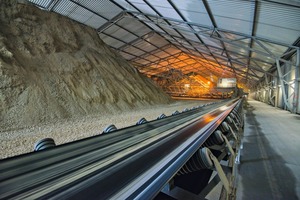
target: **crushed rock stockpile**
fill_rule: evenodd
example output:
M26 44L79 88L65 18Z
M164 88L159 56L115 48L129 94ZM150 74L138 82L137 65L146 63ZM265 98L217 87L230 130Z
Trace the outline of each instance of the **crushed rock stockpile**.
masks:
M109 48L99 37L95 30L57 14L41 10L33 6L15 3L10 0L0 0L0 131L21 128L62 119L101 113L104 115L149 105L170 103L171 99L149 79L141 74L117 53Z

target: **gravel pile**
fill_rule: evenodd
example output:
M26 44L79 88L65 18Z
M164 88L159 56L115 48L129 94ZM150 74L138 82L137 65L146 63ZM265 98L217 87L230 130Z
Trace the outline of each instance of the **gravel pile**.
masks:
M161 114L171 115L176 110L180 111L180 112L186 108L190 108L209 102L206 100L178 100L173 103L168 105L163 105L149 106L142 109L134 109L130 111L121 112L118 114L96 115L91 115L83 117L78 117L67 120L63 120L38 126L34 126L23 129L0 132L1 147L0 152L0 159L14 156L33 151L34 142L47 137L53 138L57 145L96 135L102 132L105 127L111 124L115 124L117 128L128 127L126 126L134 125L140 118L145 117L148 121L156 119Z

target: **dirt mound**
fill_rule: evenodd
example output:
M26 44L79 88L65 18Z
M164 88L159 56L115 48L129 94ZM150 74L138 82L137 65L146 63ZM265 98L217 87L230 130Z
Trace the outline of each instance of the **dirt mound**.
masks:
M71 117L99 113L111 113L122 110L126 110L151 104L164 103L170 102L170 98L154 85L152 81L137 72L135 68L128 63L118 54L109 48L98 36L95 30L54 13L46 12L32 6L13 3L9 0L1 0L0 5L0 130L5 130L19 128Z

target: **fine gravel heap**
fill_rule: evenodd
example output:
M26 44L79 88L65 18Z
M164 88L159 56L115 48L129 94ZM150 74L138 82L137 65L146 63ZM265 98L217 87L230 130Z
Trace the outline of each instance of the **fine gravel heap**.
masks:
M99 37L95 30L55 13L44 11L30 5L18 4L11 0L0 0L0 131L10 131L56 121L95 114L106 115L157 104L167 104L171 102L170 97L153 84L151 80L141 74L117 53L109 48Z
M33 152L34 144L38 141L44 138L53 138L57 146L58 145L97 135L99 136L102 132L104 128L113 123L118 129L133 125L135 125L138 120L144 117L149 121L154 120L163 113L169 117L173 112L177 110L181 112L186 108L190 108L204 104L212 100L177 100L170 104L152 105L146 106L142 108L136 108L126 111L121 111L118 113L103 115L99 114L84 116L80 116L67 119L63 119L56 122L20 129L1 132L0 137L1 144L0 147L0 159L14 156L29 152Z

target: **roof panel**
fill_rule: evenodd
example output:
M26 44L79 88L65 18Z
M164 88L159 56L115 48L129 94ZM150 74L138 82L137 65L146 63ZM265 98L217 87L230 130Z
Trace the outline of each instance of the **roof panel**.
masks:
M129 1L142 12L154 15L156 15L156 12L143 1L141 0L131 0L133 1Z
M150 4L155 7L155 8L162 16L179 20L183 20L182 19L174 9L169 3L168 1L154 0L152 0L148 2L150 3Z
M107 21L100 17L94 14L94 15L91 16L88 20L84 22L85 24L92 27L96 29L100 28L101 26L107 22Z
M153 36L147 38L147 42L148 41L152 44L158 47L162 47L170 43L164 39L164 38L157 34L153 34Z
M149 42L139 40L141 41L138 42L133 44L134 46L144 50L144 51L149 52L154 50L157 49L157 48L149 43Z
M181 52L178 48L176 48L173 46L170 47L165 49L166 53L167 51L168 53L173 55L178 53Z
M55 7L54 7L53 11L63 15L69 17L68 15L75 9L79 6L74 3L70 1L59 1Z
M163 24L160 25L160 26L164 31L165 32L168 34L172 36L181 37L175 29L174 31L174 28L169 25Z
M158 56L156 57L164 58L169 56L169 54L163 51L161 51L154 54L154 55Z
M121 54L128 60L135 61L135 65L148 65L161 59L167 63L172 61L176 67L189 63L193 65L193 61L201 63L209 71L218 73L222 70L215 59L222 65L227 66L228 58L237 59L232 61L235 68L247 71L243 66L247 65L251 55L250 65L257 69L253 72L249 69L249 74L243 76L248 77L262 76L263 73L255 72L261 68L267 70L274 64L274 59L266 53L270 51L275 57L279 57L287 50L287 45L293 44L299 36L300 28L300 16L299 7L287 6L291 1L282 2L278 0L269 1L219 0L207 0L207 4L203 5L203 1L195 0L171 0L167 1L155 0L100 0L92 0L88 1L78 0L74 1L52 0L29 0L48 10L56 3L52 10L96 29L107 23L107 28L100 36L107 44L116 49L122 49ZM210 10L218 28L217 30L223 39L211 33L213 29L208 10ZM122 11L127 13L116 21L112 20L110 25L107 21L119 15ZM251 43L251 38L255 38L251 48L257 52L248 53ZM159 69L159 73L167 70L166 66ZM172 55L181 55L181 61ZM203 44L195 34L199 36L205 44ZM259 45L258 40L268 51ZM254 17L257 25L253 25ZM225 44L226 53L223 45L220 40ZM145 59L137 58L144 55ZM252 26L255 29L252 36ZM255 19L255 5L257 14ZM284 45L278 45L281 41ZM250 80L258 80L256 77ZM185 70L193 68L184 68Z
M132 59L136 57L132 55L122 51L118 52L127 60L131 60Z
M210 19L204 6L202 1L196 0L183 1L181 0L173 0L173 2L182 15L184 16L186 20L190 22L194 22L207 26L212 26L211 20Z
M123 47L123 51L124 51L137 56L144 54L145 52L133 46L128 46L124 48Z
M84 1L83 0L79 1L79 3L84 6L87 7L93 11L107 19L110 19L122 12L122 9L117 6L110 1L108 0L100 0L102 1L96 0L92 0Z
M162 29L150 20L145 17L141 15L138 15L137 18L150 27L155 31L158 32L164 32ZM132 20L135 20L133 17Z
M137 37L124 29L118 26L114 25L111 26L104 31L104 33L115 37L127 43L128 43L134 40L135 39L137 39Z
M252 54L252 58L254 58L262 60L266 62L274 63L274 61L275 63L274 58L260 54L260 53L253 52ZM254 60L253 62L259 63L259 62Z
M195 34L190 32L184 31L180 31L183 36L188 40L197 41L195 42L200 42L200 41Z
M152 31L150 29L139 21L135 20L134 20L131 18L125 17L118 21L117 24L126 29L129 30L135 34L139 36L142 36Z
M299 8L266 2L260 2L258 6L259 12L258 22L257 26L256 35L260 37L288 44L292 44L299 37L300 27L300 13Z
M133 11L137 11L134 7L129 4L126 0L115 0L113 1L119 4L119 5L128 10Z
M94 14L91 12L81 7L77 6L75 6L75 7L70 13L69 11L68 17L69 17L79 22L84 23L91 18Z
M252 60L250 61L250 65L256 68L258 68L266 71L270 69L272 66L271 64L267 64L263 62Z
M46 9L51 3L53 1L49 0L29 0L29 2L33 2L32 3L37 5L41 7Z
M117 49L118 48L124 45L125 43L115 39L107 35L103 34L100 33L99 36L104 42L110 46L111 46Z
M255 7L254 1L247 1L225 0L217 0L219 1L212 0L208 0L208 4L214 16L214 18L218 27L223 29L240 32L240 33L251 34L252 30L253 15L254 11L254 5Z
M284 46L274 44L266 42L261 41L260 43L272 53L276 56L279 57L285 52L287 48ZM255 43L254 43L252 48L259 51L266 53L268 52L261 46L259 45L261 44Z
M200 37L205 44L216 47L221 48L222 48L222 46L220 42L220 41L217 40L207 36L201 35L200 36Z
M155 62L159 60L160 58L156 56L154 56L150 54L151 55L143 56L144 57L148 60L152 62Z
M249 51L246 49L239 46L228 43L223 44L225 45L227 51L234 52L238 54L247 56L249 55Z
M88 10L70 1L59 1L57 5L54 7L53 11L66 16L79 22L85 24L94 28L98 28L102 25L108 21L101 17L96 15Z

